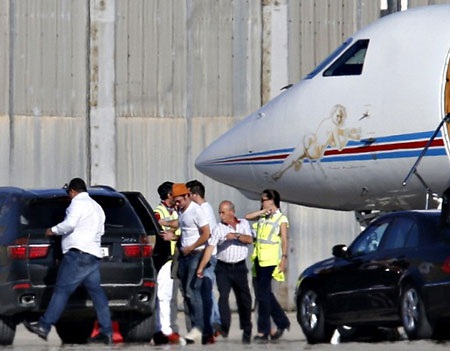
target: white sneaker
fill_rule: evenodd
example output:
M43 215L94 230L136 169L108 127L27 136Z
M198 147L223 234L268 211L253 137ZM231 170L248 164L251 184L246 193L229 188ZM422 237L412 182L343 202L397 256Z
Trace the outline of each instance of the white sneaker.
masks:
M198 328L194 327L185 335L186 342L189 343L193 343L198 342L196 343L201 343L202 339L202 333Z

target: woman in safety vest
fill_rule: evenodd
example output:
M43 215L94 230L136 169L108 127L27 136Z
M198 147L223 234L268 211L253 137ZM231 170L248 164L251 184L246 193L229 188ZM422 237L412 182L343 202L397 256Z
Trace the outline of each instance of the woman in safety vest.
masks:
M253 225L256 235L254 251L252 257L254 265L254 272L256 284L255 289L258 308L257 325L258 333L254 338L254 342L265 343L269 341L279 339L282 335L285 329L289 329L290 325L289 319L277 300L272 291L272 280L273 278L279 281L284 281L284 272L287 266L287 259L288 241L287 237L289 224L288 219L280 210L280 195L276 190L270 189L265 189L261 195L261 209L257 211L249 213L244 217L248 220L257 220ZM271 317L277 328L275 331L271 332Z

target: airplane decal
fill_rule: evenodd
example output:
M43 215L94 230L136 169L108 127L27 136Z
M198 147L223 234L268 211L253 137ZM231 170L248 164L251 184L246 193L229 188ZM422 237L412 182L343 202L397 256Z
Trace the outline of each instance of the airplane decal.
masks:
M282 177L285 172L293 166L295 171L299 171L304 160L319 161L324 156L325 150L329 147L333 147L340 151L342 151L350 140L360 140L361 128L345 128L345 122L347 118L347 112L343 105L338 104L333 107L329 117L321 121L315 133L304 136L303 140L299 143L292 153L285 159L283 166L279 171L272 175L273 180L277 180Z

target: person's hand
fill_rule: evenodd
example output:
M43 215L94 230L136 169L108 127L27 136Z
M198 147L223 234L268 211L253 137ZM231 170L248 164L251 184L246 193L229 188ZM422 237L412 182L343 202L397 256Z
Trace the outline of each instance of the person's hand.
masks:
M52 228L47 228L45 234L45 236L53 236L54 234L51 229Z
M262 209L261 212L261 216L270 216L272 214L272 210L270 209Z
M181 249L182 253L186 256L190 254L193 250L192 246L188 246L184 247Z
M198 268L196 274L198 278L203 278L203 268Z
M237 239L237 234L234 232L229 232L226 236L226 238L225 236L226 240L233 240Z
M166 241L171 241L174 239L174 235L175 236L173 232L169 231L161 231L160 233L162 238Z

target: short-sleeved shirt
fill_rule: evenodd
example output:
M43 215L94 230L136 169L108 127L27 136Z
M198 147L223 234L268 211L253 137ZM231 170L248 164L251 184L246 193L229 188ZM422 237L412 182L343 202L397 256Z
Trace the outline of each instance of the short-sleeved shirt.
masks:
M249 235L253 235L249 222L245 219L239 219L235 229L231 226L221 222L217 224L215 228L213 229L211 237L208 242L209 245L213 245L217 247L217 260L228 263L235 263L246 259L249 251L249 244L242 243L238 240L226 240L227 233L234 232Z
M181 230L181 246L182 248L190 246L198 240L200 236L200 228L204 226L209 224L208 219L201 206L192 201L189 205L185 210L185 211L179 214L179 226ZM196 250L203 250L206 245L202 245L198 247L197 246Z
M210 226L210 230L212 231L217 224L217 222L213 208L210 203L206 202L204 202L199 206L201 206L206 215L208 219L208 222Z
M205 201L200 205L207 216L208 217L208 221L210 228L211 234L217 223L217 222L213 208L210 203L209 203ZM215 248L212 254L214 257L217 253L217 248Z

